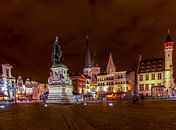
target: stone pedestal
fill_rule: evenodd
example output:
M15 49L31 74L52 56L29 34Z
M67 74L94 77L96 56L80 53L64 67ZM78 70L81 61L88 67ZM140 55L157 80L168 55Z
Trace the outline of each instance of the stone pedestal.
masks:
M73 93L73 88L72 83L67 73L68 68L64 65L63 64L59 64L59 65L52 66L51 70L52 70L51 76L50 76L48 80L49 86L49 93L48 98L46 102L49 103L55 103L66 104L75 103L76 101L75 96L74 98L72 91Z
M49 93L47 103L59 103L64 104L75 103L76 99L75 101L73 94L72 93L72 87L70 86L62 87L56 86L54 87L50 87L49 89Z

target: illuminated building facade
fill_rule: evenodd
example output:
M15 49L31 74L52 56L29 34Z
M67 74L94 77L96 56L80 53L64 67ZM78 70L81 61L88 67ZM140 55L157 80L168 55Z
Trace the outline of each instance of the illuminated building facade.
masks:
M116 68L113 61L112 55L110 52L109 60L107 66L106 73L102 74L99 74L97 77L97 92L98 94L113 95L115 92L116 96L124 94L124 95L131 94L132 89L134 85L135 76L135 72L133 71L122 71L116 72Z
M31 85L33 85L28 77L25 81L25 93L27 98L32 100L33 94L33 86Z
M86 89L84 93L87 95L93 95L94 98L96 93L97 80L97 76L100 72L100 67L99 67L97 63L96 65L96 55L94 51L94 55L93 60L91 60L91 56L89 46L88 40L88 36L87 35L86 42L86 54L85 65L83 69L83 74L86 79Z
M75 73L70 76L70 77L72 81L73 89L73 93L76 94L80 94L84 95L86 92L86 78L84 77L85 76L79 73L75 74Z
M40 82L35 81L31 81L28 77L24 82L21 76L19 76L16 81L16 91L17 101L21 101L26 99L33 100L39 100L41 95L44 94L39 92L43 90L43 89L39 83ZM45 87L45 84L44 85Z
M2 67L2 72L1 79L1 83L0 85L1 91L5 96L4 95L4 100L14 100L15 98L15 79L12 75L11 71L13 67L9 64L3 64L1 65Z
M139 94L143 94L145 96L157 96L156 91L151 91L154 90L160 91L164 85L164 59L162 58L153 58L155 59L141 60L138 75L138 92ZM164 96L164 93L158 93L158 96Z
M40 86L39 82L35 81L31 81L32 89L33 94L32 97L33 100L39 100L41 95L40 95L39 91L40 93Z
M120 72L116 72L112 74L102 74L97 76L97 92L100 94L111 94L115 93L120 94L130 94L132 90L132 88L134 84L134 71L118 71Z
M105 95L117 93L115 94L119 95L117 94L122 94L126 95L128 92L130 95L133 86L135 78L134 80L135 75L134 71L124 71L116 72L116 68L112 57L112 53L110 53L110 54L106 70L106 73L101 74L100 71L100 67L98 67L97 71L93 71L94 67L89 67L90 73L89 75L86 75L86 82L87 94L92 94L95 98L95 93L97 97L100 95ZM92 60L89 60L89 64L90 62ZM99 73L94 73L94 72L98 72ZM86 53L89 54L91 53ZM85 56L88 57L90 56ZM86 59L88 59L87 57ZM86 74L85 72L84 74Z
M157 58L145 60L141 60L140 62L138 75L137 80L138 78L138 93L143 95L146 96L173 96L174 94L174 89L175 83L174 85L173 70L173 57L172 51L173 53L173 47L174 43L171 39L169 32L168 35L164 44L165 57L163 58Z
M19 76L16 81L16 90L17 100L21 100L26 98L25 95L26 90L25 92L25 86L23 82L23 80L21 76Z

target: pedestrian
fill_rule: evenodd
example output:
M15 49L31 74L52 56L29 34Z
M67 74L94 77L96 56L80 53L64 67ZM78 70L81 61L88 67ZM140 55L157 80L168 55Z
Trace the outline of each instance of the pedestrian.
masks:
M141 100L141 105L143 105L144 101L144 95L142 94L140 98Z

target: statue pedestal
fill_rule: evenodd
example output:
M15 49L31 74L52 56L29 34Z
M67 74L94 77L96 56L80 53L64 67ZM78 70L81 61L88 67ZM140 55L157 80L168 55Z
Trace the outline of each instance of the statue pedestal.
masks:
M49 83L49 89L48 87L49 91L48 98L46 101L46 103L55 103L66 104L75 103L76 101L75 96L74 98L72 91L73 93L73 88L72 83L67 73L68 68L64 65L62 64L57 64L59 65L52 66L51 70L52 70L51 76L50 76L48 81Z
M55 103L66 104L75 103L76 101L72 93L73 89L72 90L72 86L67 86L63 87L59 86L52 86L52 84L49 88L49 92L48 99L46 102L49 103Z

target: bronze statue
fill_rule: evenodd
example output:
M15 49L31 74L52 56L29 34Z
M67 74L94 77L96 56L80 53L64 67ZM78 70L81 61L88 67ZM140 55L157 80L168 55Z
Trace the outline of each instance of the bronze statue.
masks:
M60 64L62 63L63 57L60 44L58 36L56 36L56 38L53 49L52 58L53 65Z

